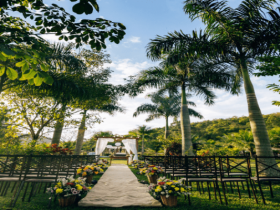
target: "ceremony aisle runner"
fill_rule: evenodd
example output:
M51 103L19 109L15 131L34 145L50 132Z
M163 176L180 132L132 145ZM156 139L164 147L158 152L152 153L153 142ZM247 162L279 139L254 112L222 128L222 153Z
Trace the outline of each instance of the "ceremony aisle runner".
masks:
M79 206L84 207L119 207L132 206L155 207L161 207L161 203L153 198L147 191L147 186L139 183L135 175L130 170L127 165L121 164L112 164L91 191L87 195L87 196L78 203Z

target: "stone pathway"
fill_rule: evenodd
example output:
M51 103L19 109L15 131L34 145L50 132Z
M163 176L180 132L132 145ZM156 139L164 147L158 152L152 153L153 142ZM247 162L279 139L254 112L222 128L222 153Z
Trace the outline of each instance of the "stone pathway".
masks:
M139 183L135 175L130 170L127 165L121 164L112 164L94 187L87 195L85 198L80 201L78 205L82 207L124 207L131 206L154 207L162 207L161 203L153 198L147 191L147 187L144 185Z

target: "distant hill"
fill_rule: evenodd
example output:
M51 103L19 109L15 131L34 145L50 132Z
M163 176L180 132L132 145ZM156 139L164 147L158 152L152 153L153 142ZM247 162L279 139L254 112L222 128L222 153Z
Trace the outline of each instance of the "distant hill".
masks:
M207 139L205 140L213 139L213 140L221 138L222 136L226 134L235 133L239 132L239 130L251 130L250 125L249 118L244 116L242 117L237 117L235 116L230 118L222 119L207 120L200 122L191 123L191 130L192 134L198 135L201 139ZM278 113L274 113L267 115L263 115L266 123L267 129L270 130L276 127L280 127L280 112ZM175 120L171 125L170 127L171 131L180 131L180 122Z

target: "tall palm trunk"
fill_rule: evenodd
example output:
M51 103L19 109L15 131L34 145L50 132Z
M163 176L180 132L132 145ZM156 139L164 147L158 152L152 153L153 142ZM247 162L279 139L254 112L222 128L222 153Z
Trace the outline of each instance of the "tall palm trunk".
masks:
M79 155L81 151L83 143L84 136L85 132L86 114L87 110L84 110L83 116L78 132L77 140L76 142L75 155Z
M192 146L191 135L191 130L189 113L186 96L185 89L185 84L182 84L181 89L182 87L181 105L181 114L180 112L181 124L182 142L182 155L185 155L186 151L188 155L192 156L194 155Z
M246 94L248 106L250 124L254 139L255 147L257 156L272 156L273 158L273 154L268 134L264 120L260 109L258 103L255 93L254 88L251 82L246 63L246 59L243 59L241 64L242 74L243 74L244 86ZM272 165L276 163L275 159L263 159L261 161L268 165ZM265 174L269 175L273 175L276 171L274 170L270 170Z
M142 136L142 158L144 154L144 133Z
M166 122L165 131L165 139L167 139L170 133L169 131L168 120L168 116L164 117L166 118Z
M54 132L52 140L52 144L56 144L59 145L61 137L62 131L63 131L65 115L66 105L63 105L61 109L61 110L59 118L56 123Z

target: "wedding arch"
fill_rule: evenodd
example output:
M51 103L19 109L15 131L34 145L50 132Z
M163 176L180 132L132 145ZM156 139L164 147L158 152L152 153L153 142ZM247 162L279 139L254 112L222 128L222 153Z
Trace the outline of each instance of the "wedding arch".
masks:
M133 160L138 160L138 153L137 155L138 147L138 139L140 138L134 138L116 137L97 137L97 141L96 145L95 152L96 155L100 155L106 148L107 144L110 142L121 142L123 143L125 148L129 155L128 157L111 157L111 161L113 159L123 159L127 160L127 163L131 161L132 159L130 155L130 154L134 154L134 156Z

